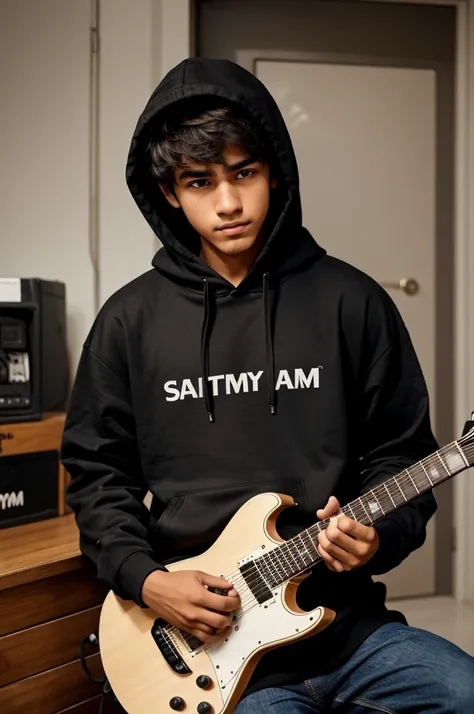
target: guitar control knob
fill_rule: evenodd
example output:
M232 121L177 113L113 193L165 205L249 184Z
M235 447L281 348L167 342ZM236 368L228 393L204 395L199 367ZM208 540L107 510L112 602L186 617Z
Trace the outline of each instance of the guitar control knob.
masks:
M212 710L212 708L210 704L206 702L202 702L198 704L197 710L198 714L210 714Z
M197 677L196 682L197 686L202 689L208 689L212 683L210 677L206 675L201 675Z
M169 705L173 710L178 711L182 710L184 708L185 704L184 700L180 697L174 697L170 700Z

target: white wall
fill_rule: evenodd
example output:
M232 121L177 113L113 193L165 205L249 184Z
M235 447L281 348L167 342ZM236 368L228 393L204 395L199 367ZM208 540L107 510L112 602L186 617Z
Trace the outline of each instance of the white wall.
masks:
M89 3L58 0L16 0L0 3L0 78L2 95L0 121L1 202L0 276L40 277L65 281L67 287L68 335L74 362L85 332L93 317L92 274L88 251L88 103Z
M152 256L161 244L149 228L134 202L125 183L125 164L132 134L139 116L152 92L165 73L189 54L190 2L185 0L101 0L100 55L101 108L100 129L100 297L101 303L117 289L134 277L149 269Z
M2 92L2 112L0 116L1 204L0 276L31 276L62 280L67 286L68 335L72 369L75 369L83 340L94 318L93 272L89 248L89 113L91 0L16 0L0 3L0 72ZM173 53L172 64L179 61L186 41L173 42L169 35L161 42L162 11L171 22L188 7L186 0L101 0L100 37L99 206L99 306L119 287L150 268L151 257L159 245L135 204L125 183L125 164L132 134L139 116L162 74L161 65Z
M101 0L100 55L100 296L101 303L116 290L134 277L149 269L152 256L159 243L136 206L125 183L125 165L132 135L138 119L158 79L159 71L155 66L155 49L159 33L156 14L160 8L156 0Z

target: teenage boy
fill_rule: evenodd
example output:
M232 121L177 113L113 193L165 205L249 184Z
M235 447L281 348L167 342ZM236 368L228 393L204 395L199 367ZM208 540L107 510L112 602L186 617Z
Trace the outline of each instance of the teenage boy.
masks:
M285 512L278 529L287 538L316 520L332 516L331 524L319 537L319 551L327 567L319 566L300 587L300 604L305 610L320 604L336 610L337 618L321 635L268 652L259 665L237 710L239 714L299 714L332 710L468 714L474 711L474 660L448 641L408 626L402 614L386 609L384 586L371 578L393 569L424 542L426 524L437 508L432 493L423 495L369 527L337 513L342 505L437 449L431 430L426 387L407 332L391 300L378 284L355 268L327 255L303 227L296 160L284 121L272 97L257 78L231 62L193 58L174 68L153 93L137 125L128 159L126 180L137 205L164 246L153 259L153 269L120 290L103 307L85 343L72 396L61 457L72 478L67 497L77 516L83 552L98 565L98 577L121 597L149 607L168 622L189 631L208 644L225 637L240 595L232 588L227 597L210 592L207 587L231 588L218 574L192 571L167 572L164 563L200 553L210 546L239 507L256 493L272 490L293 495L299 506ZM153 495L150 512L142 502L147 490Z

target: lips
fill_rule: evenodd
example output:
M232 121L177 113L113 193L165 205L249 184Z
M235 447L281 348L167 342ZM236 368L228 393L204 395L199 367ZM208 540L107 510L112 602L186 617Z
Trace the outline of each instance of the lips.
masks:
M249 222L244 223L240 222L241 223L234 223L225 225L217 230L226 235L237 235L245 231L249 224Z

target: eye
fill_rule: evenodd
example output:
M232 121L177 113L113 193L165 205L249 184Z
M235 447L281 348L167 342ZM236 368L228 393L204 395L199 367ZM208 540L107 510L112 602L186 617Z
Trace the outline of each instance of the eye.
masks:
M248 178L252 176L257 173L255 169L243 169L237 174L236 178L240 178L243 179Z
M203 188L208 185L210 185L210 182L206 179L198 179L188 184L187 188L199 189Z

